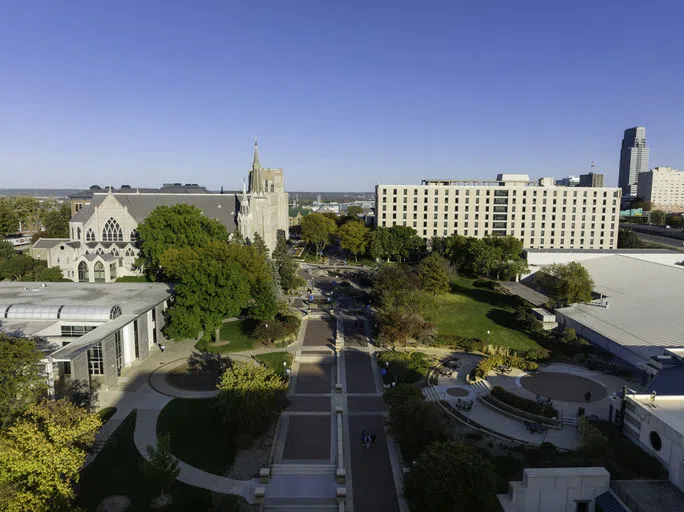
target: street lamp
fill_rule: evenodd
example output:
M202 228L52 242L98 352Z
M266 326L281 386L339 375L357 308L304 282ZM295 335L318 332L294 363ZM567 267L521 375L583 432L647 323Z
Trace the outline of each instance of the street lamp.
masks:
M491 331L489 330L487 330L488 342L488 346L490 343L490 337Z

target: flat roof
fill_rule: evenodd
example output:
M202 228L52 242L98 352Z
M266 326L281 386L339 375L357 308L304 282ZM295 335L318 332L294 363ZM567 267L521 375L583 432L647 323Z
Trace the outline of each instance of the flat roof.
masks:
M132 321L150 309L170 297L172 289L168 283L91 283L57 282L44 283L36 282L15 282L1 281L0 286L0 304L48 306L104 306L109 307L117 305L121 308L121 315L115 319L108 321L51 354L54 360L69 360L86 350L96 343ZM32 336L55 323L55 321L35 320L11 320L2 318L0 328L4 332L18 336Z
M566 308L559 308L559 312L636 353L647 359L664 353L665 348L684 348L684 316L682 312L682 291L684 287L684 267L662 264L623 254L612 254L606 256L580 261L595 282L594 291L604 295L609 307L601 306L598 300L588 304L575 304Z
M626 395L631 399L645 409L654 416L659 419L672 428L681 435L684 435L684 396L656 396L655 402L651 400L651 395L645 394L639 395Z

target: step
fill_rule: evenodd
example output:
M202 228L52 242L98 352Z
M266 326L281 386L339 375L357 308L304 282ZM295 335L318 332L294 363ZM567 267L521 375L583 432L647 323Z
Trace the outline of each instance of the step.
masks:
M339 508L336 498L327 499L321 498L274 498L264 500L263 510L268 512L293 511L305 510L325 512L338 512Z
M563 424L566 425L573 426L577 426L578 424L578 420L576 417L570 416L563 416Z
M303 353L296 358L299 363L335 363L335 356L329 351L326 353Z
M336 466L329 464L282 464L271 464L271 476L294 475L330 475L334 476L336 473Z

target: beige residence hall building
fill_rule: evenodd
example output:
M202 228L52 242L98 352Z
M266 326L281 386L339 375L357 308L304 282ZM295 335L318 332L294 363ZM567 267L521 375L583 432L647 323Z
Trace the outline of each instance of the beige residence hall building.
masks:
M398 225L413 227L423 239L456 235L480 238L491 235L509 235L521 239L525 248L617 249L617 240L621 193L620 188L574 187L556 186L552 178L544 178L535 183L526 174L499 174L496 181L423 180L420 185L399 185L381 184L376 186L376 225L382 227Z

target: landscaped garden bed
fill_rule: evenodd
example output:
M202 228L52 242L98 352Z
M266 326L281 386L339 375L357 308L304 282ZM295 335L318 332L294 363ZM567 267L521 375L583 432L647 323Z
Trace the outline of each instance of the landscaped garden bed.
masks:
M558 412L553 406L541 404L533 400L528 399L506 390L499 386L495 386L491 392L491 396L503 403L521 411L546 418L558 418Z

